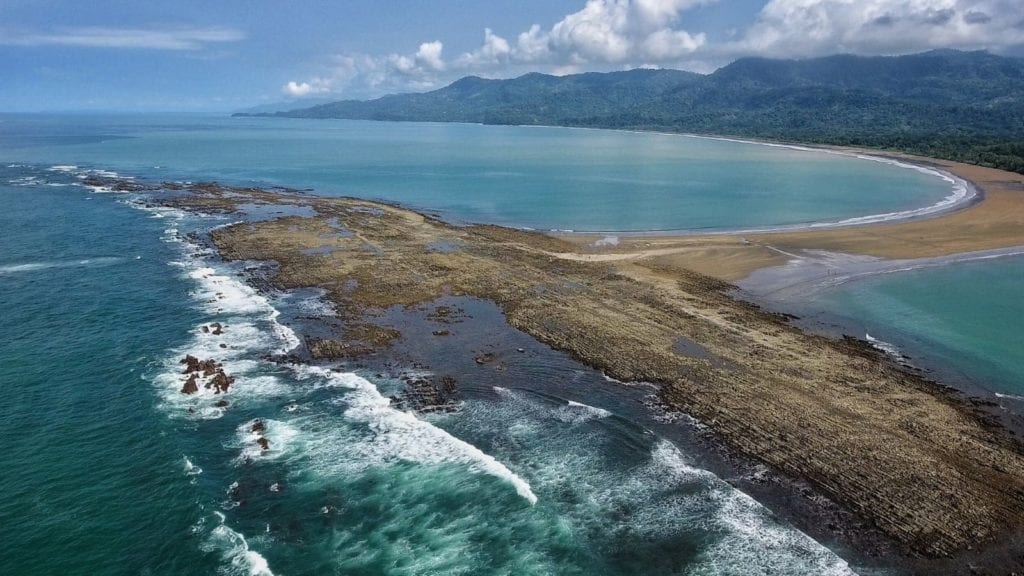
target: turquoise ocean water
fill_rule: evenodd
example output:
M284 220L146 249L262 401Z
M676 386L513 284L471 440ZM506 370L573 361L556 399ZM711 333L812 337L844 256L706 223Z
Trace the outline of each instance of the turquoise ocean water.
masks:
M843 318L844 324L857 326L863 338L867 335L895 346L894 353L910 356L909 363L928 369L942 381L995 395L1002 403L1019 412L1024 395L1024 302L1020 299L1024 286L1024 259L1019 256L961 263L935 268L925 268L867 278L824 291L800 306Z
M79 177L99 170L152 179L203 179L316 188L318 192L380 197L441 211L450 218L572 229L729 228L839 219L925 207L949 195L949 183L912 170L836 156L719 141L575 130L167 117L0 117L0 243L0 427L7 461L0 483L4 574L848 574L853 570L835 554L702 467L698 454L637 424L617 386L557 355L496 376L463 377L464 403L457 413L418 417L391 408L386 396L397 384L370 372L278 365L262 358L297 345L288 317L331 312L309 295L260 295L242 281L245 264L225 265L186 235L230 221L147 208L135 197L83 189ZM182 397L179 359L187 353L218 357L238 379L222 409L206 389L196 397ZM264 422L272 451L260 452L250 431L256 418ZM202 331L200 326L216 321L227 325L223 338ZM552 356L524 338L515 345ZM829 199L815 203L811 183Z

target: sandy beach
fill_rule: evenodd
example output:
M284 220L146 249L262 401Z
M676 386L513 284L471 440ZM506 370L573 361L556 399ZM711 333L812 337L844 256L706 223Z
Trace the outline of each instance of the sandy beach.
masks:
M576 250L561 257L591 261L643 261L661 268L689 269L730 282L742 280L759 269L782 265L801 258L818 259L810 250L906 261L923 258L944 257L963 253L1024 247L1024 176L1001 170L906 155L886 154L882 157L941 170L971 183L981 195L976 201L960 209L926 218L819 229L783 230L771 232L734 234L671 234L651 235L567 234L558 236L578 246ZM851 153L880 156L868 151L846 150ZM614 235L615 244L607 240Z

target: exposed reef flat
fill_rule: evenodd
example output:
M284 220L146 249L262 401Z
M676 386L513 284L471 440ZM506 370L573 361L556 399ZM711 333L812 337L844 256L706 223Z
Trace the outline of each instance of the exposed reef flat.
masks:
M316 287L326 291L357 341L351 348L361 353L388 346L395 334L369 327L367 311L432 302L445 295L489 298L500 306L509 324L619 380L658 384L662 403L699 419L730 447L794 477L804 479L913 551L932 556L950 556L991 543L1002 544L1019 531L1024 514L1024 459L1020 445L968 401L935 384L903 371L865 343L806 334L775 315L729 297L731 285L698 273L660 265L657 260L588 262L558 257L576 251L573 243L541 234L487 225L459 227L397 207L355 199L323 198L286 191L232 188L204 183L153 193L154 201L184 209L231 212L250 205L308 207L315 213L232 225L215 230L211 238L225 259L276 261L275 283L282 288ZM324 355L346 355L345 347L327 347Z
M485 225L458 227L405 209L353 199L328 199L288 193L203 185L173 192L161 201L182 208L231 211L244 204L309 206L316 214L234 224L214 231L213 240L225 259L273 260L280 265L272 281L284 288L322 287L344 317L364 323L365 311L432 301L443 295L469 295L497 301L510 324L619 380L656 382L665 403L706 423L730 447L811 483L910 548L934 556L947 556L1016 531L1024 518L1024 457L1018 444L973 407L934 384L899 369L864 343L805 334L778 317L727 296L730 285L706 276L675 269L665 271L654 262L588 262L555 257L575 249L571 243L547 236ZM359 351L387 344L392 335L364 327L354 329ZM690 355L679 339L699 345L700 354ZM439 243L457 248L440 251L431 248Z

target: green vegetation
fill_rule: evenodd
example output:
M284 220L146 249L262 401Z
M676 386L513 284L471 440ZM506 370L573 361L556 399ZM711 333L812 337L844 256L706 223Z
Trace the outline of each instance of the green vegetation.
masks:
M638 70L557 77L534 73L510 80L490 80L469 76L434 92L388 96L370 101L343 101L273 114L289 117L577 126L716 134L786 141L866 147L902 151L995 167L1024 173L1024 60L985 53L943 50L898 57L863 57L844 55L806 60L741 59L708 75L668 70Z

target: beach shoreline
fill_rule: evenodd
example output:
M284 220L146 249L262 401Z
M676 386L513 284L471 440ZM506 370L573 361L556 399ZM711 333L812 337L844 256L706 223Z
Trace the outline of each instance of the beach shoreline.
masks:
M940 212L890 221L877 221L839 225L823 223L773 229L744 231L630 233L626 232L551 233L577 247L562 257L595 262L644 260L662 266L693 270L729 282L742 281L758 270L784 265L803 256L802 251L813 250L897 260L943 257L984 250L1024 248L1024 176L995 169L896 153L844 148L835 149L819 148L824 151L837 150L852 156L874 156L946 172L974 188L977 194Z

